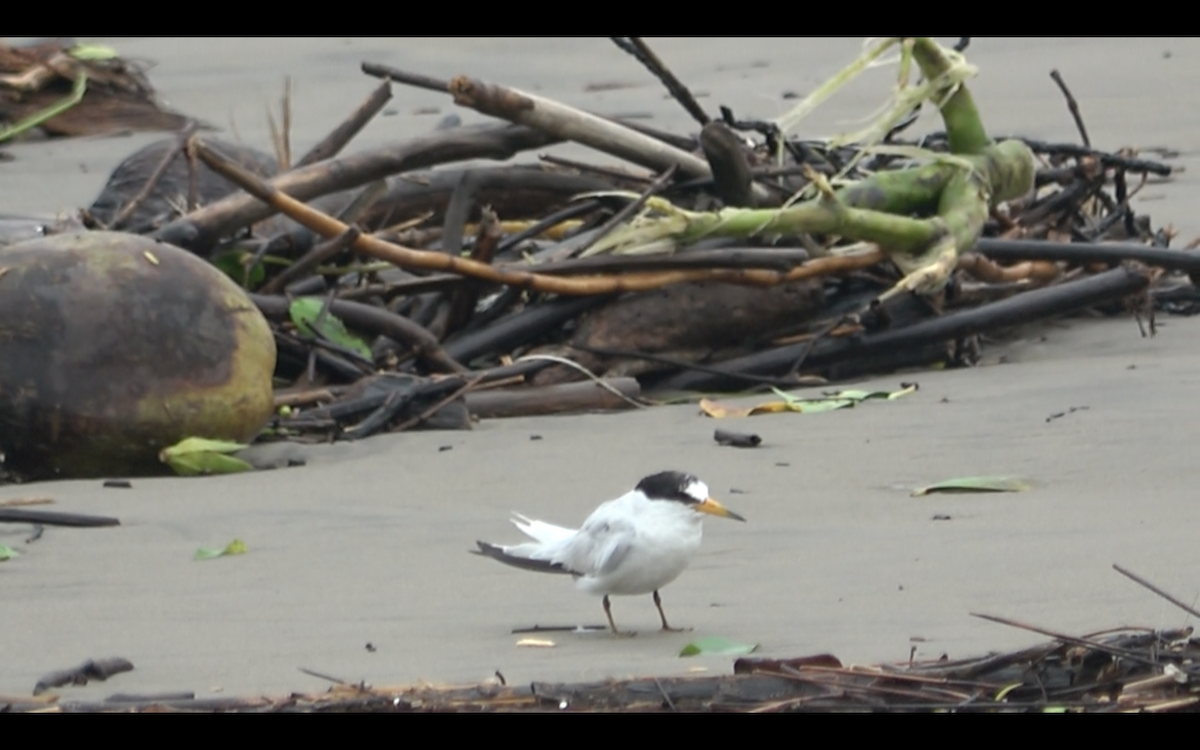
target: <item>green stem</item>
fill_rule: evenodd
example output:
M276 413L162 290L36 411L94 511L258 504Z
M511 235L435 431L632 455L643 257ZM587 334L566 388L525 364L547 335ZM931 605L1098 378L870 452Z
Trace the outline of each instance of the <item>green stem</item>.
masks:
M87 74L81 71L76 78L71 93L66 97L33 114L28 116L17 122L0 129L0 143L8 140L49 120L76 105L81 101L86 91L87 83Z
M945 125L951 152L955 154L978 154L991 143L983 126L981 118L965 83L949 83L939 92L938 99L942 99L941 112ZM956 64L938 43L930 38L922 37L914 40L913 55L924 76L932 82L943 76Z
M745 237L759 235L835 234L885 245L890 250L912 252L927 244L941 231L928 220L851 207L836 200L818 198L784 209L726 209L713 213L687 213L687 228L674 239L686 245L707 237Z

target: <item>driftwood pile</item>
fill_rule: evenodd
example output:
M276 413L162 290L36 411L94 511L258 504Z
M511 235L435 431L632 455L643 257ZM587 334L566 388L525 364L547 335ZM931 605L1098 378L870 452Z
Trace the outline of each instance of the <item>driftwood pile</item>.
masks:
M145 66L119 57L109 48L80 45L50 40L23 47L16 47L0 43L0 143L34 128L51 137L88 136L134 130L177 130L185 126L188 118L166 110L156 103L153 90L145 74Z
M1051 637L1050 642L1012 652L954 661L944 656L934 661L866 666L846 665L830 654L790 658L741 657L734 662L733 674L686 677L653 677L586 683L535 683L509 687L500 671L485 683L466 686L375 686L351 682L303 668L301 672L336 683L327 692L284 696L198 698L190 691L156 695L117 693L100 702L68 701L54 688L109 678L135 668L124 658L90 660L73 669L57 670L40 679L32 697L0 696L0 711L21 712L553 712L890 712L1023 713L1200 712L1200 639L1193 638L1193 627L1170 630L1122 627L1082 636L1068 635L992 615L975 614L981 618ZM1200 611L1123 567L1113 564L1115 570L1196 618Z
M292 410L273 425L292 437L351 439L418 426L467 427L471 417L617 408L660 394L796 385L934 363L970 364L977 358L979 334L1086 309L1110 313L1132 310L1152 328L1155 308L1190 312L1200 258L1168 247L1172 235L1134 212L1130 200L1146 182L1169 178L1171 167L1127 151L1108 153L1091 148L1074 104L1084 146L1023 140L1036 156L1035 189L990 211L974 248L960 252L950 283L931 294L893 293L903 276L876 244L858 243L856 253L838 233L710 237L666 253L591 253L661 201L693 213L732 207L772 209L791 204L802 191L832 196L828 180L852 181L915 170L912 153L947 153L955 134L905 139L920 103L872 149L787 136L776 124L705 111L640 38L615 40L659 77L701 126L698 136L660 132L635 121L617 121L467 77L442 81L365 62L363 72L386 80L341 127L296 160L281 135L274 158L188 131L131 157L83 218L90 226L148 234L212 260L243 284L274 326L279 353L277 404ZM393 82L445 91L461 104L511 122L441 130L411 141L339 157L340 150L388 100ZM638 166L621 168L542 155L541 164L453 167L448 164L534 153L563 140L577 141ZM354 347L322 325L296 327L292 305L302 295L321 298L320 322L339 322L370 346ZM863 189L856 205L876 206Z
M644 678L587 683L545 683L506 687L501 675L487 684L453 687L423 686L385 687L341 682L323 693L247 698L198 698L190 693L150 696L116 694L102 702L68 702L59 697L5 699L9 711L96 712L244 712L248 713L369 712L705 712L770 713L774 712L1023 713L1196 712L1200 706L1200 642L1191 637L1192 629L1169 631L1124 628L1092 636L1059 638L1039 646L977 659L896 665L846 666L831 654L789 659L738 658L732 675Z

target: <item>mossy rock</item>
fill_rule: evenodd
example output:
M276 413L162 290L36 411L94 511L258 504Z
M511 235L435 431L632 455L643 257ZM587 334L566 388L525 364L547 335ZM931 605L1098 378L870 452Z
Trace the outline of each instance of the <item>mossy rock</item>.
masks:
M214 267L184 250L138 236L111 232L80 232L37 239L0 248L0 444L5 468L22 478L87 477L159 473L158 450L191 436L244 441L253 437L272 413L271 379L276 357L273 335L265 319L241 289Z

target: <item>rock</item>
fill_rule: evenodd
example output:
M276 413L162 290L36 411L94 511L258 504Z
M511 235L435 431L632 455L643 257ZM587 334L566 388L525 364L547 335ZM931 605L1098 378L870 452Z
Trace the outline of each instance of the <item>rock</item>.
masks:
M0 248L0 446L6 468L24 478L113 476L161 472L157 451L190 436L246 441L253 437L272 413L272 378L276 354L271 328L244 292L217 269L182 249L133 235L108 232L80 232L27 241Z

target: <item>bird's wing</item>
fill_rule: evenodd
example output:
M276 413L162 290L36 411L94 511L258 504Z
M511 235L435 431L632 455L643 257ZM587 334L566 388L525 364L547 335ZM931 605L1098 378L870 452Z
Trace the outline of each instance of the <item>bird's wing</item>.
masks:
M508 565L522 569L550 573L574 573L559 563L537 557L535 553L520 549L526 545L507 547L500 545L495 545L477 540L478 550L471 550L476 554L485 555Z
M514 512L512 522L521 532L543 544L550 544L561 542L574 535L577 531L530 518Z
M613 570L627 556L637 535L631 518L616 501L610 501L597 508L570 540L566 542L556 560L569 569L584 575L597 576Z

